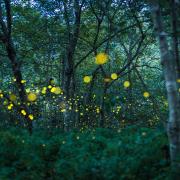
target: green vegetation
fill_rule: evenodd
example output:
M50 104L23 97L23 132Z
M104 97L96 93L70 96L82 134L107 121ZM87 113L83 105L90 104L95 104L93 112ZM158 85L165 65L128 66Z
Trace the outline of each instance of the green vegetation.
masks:
M128 127L123 130L101 129L94 129L90 130L74 131L70 133L62 133L55 131L51 132L41 131L36 132L31 136L25 131L17 129L12 130L0 131L0 167L0 179L25 179L29 180L40 179L84 179L88 180L95 179L112 179L116 180L137 179L150 179L161 180L168 179L169 173L169 163L164 154L162 147L167 144L167 139L164 132L159 129L139 128L135 126L133 127Z
M45 0L0 0L0 180L37 180L41 179L48 180L60 179L101 180L107 179L120 180L147 180L156 179L179 180L180 173L180 52L179 44L180 40L180 2L175 0Z

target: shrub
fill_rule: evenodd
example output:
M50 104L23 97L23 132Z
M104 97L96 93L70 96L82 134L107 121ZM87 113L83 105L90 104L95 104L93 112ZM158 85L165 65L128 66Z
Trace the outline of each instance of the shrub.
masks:
M20 130L14 130L0 131L0 179L69 179L67 180L80 179L84 180L93 179L118 179L122 180L129 179L168 179L169 170L169 166L164 157L161 148L163 145L167 144L167 139L163 131L159 129L141 128L134 126L122 130L98 129L81 132L75 131L68 133L59 132L48 134L46 131L36 132L30 137L27 132Z

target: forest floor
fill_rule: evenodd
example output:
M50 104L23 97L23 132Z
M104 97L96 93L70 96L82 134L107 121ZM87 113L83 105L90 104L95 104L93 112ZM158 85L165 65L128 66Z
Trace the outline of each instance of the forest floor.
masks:
M0 180L13 179L25 179L29 180L54 179L65 179L70 180L74 179L91 180L96 179L100 180L105 179L123 180L134 179L157 179L169 179L169 163L164 148L167 143L167 138L164 132L158 128L154 129L148 128L128 127L122 130L102 129L74 131L66 133L55 130L53 132L47 131L36 131L30 136L27 131L20 129L0 130Z

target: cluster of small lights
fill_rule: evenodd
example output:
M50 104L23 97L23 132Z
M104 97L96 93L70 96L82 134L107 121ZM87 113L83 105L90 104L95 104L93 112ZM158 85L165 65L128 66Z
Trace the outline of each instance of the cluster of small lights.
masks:
M66 95L65 97L63 91L59 86L54 85L56 84L52 79L51 82L47 87L43 87L40 89L34 87L33 89L29 88L26 89L27 97L27 104L29 107L32 103L36 103L39 98L40 98L40 94L45 95L49 93L53 94L52 98L53 98L55 102L51 104L54 105L58 107L60 112L64 113L67 111L73 111L77 113L79 113L80 117L82 117L90 111L96 113L97 115L101 113L101 109L100 107L96 105L92 106L84 107L80 104L81 100L85 97L81 96L77 97L73 99L66 99ZM9 100L5 100L2 104L6 105L8 110L12 110L14 106L19 105L20 105L19 99L17 95L15 93L9 92ZM109 56L105 53L100 53L96 55L95 59L95 63L98 65L103 65L107 63L109 59ZM104 78L104 82L107 83L114 81L112 80L116 80L120 77L118 73L112 73L108 77ZM33 114L28 114L25 109L21 109L20 113L22 116L26 116L31 120L35 119ZM92 80L92 76L87 75L83 77L83 82L87 84L91 82ZM121 110L121 106L117 105L112 109L113 114L114 113L119 114ZM127 80L123 82L123 85L125 89L129 88L131 86L131 82ZM143 97L147 99L151 96L149 92L145 91L144 93L143 91ZM156 120L149 120L149 124L152 125L156 122L158 122L158 121L157 117ZM1 89L0 91L0 98L4 98L4 95ZM126 124L126 120L121 120L122 127ZM25 84L27 81L23 79L20 83ZM56 97L60 97L61 100L56 102ZM169 106L166 100L164 103L165 106ZM94 94L92 98L96 100L96 95ZM180 79L177 79L177 82L180 83ZM16 80L14 77L13 81L16 82ZM76 139L79 139L79 136L77 136ZM105 100L108 97L104 97ZM130 107L131 105L132 104L127 105Z
M119 114L120 110L121 110L121 106L115 106L117 107L113 108L112 112L118 114Z

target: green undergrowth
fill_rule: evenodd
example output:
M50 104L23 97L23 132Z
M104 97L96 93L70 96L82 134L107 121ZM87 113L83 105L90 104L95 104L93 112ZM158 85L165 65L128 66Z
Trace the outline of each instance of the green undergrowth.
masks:
M18 179L21 180L34 180L49 179L55 180L62 179L72 180L76 179L89 180L101 180L105 179L124 180L139 179L143 180L153 179L157 180L162 179L169 179L169 164L163 152L162 147L167 144L167 138L164 132L159 129L142 128L136 126L132 127L129 127L122 130L104 129L86 130L82 132L74 131L66 133L58 131L51 132L43 131L34 132L31 136L24 130L19 129L1 130L0 133L0 180Z

